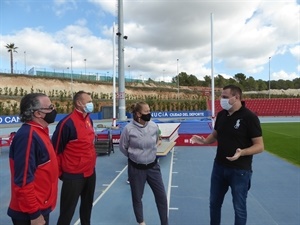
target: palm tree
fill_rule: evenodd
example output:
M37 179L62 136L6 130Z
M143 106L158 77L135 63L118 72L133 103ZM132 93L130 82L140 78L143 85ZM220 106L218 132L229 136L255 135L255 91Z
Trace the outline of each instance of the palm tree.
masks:
M7 51L10 52L11 69L11 74L13 74L13 52L17 53L16 49L19 47L15 47L14 43L9 43L11 44L7 44L5 47L9 50Z

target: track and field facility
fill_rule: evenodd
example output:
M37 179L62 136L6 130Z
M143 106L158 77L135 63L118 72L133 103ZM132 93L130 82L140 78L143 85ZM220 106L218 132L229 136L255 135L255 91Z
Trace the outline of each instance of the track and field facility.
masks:
M278 118L261 118L266 152L254 156L252 184L248 197L248 225L299 225L300 217L300 121L299 117L288 118L284 117ZM209 225L209 197L210 175L215 154L216 146L192 146L188 145L175 146L173 150L163 157L159 157L164 182L168 197L170 225ZM134 217L129 186L126 182L127 178L127 159L119 152L118 145L114 146L114 154L98 156L96 169L97 180L92 217L92 225L133 225L137 224ZM10 180L8 156L9 147L3 147L0 157L0 225L12 224L6 213L10 197ZM147 184L143 198L145 220L148 225L155 225L160 224L153 195ZM230 190L226 196L222 211L222 225L233 225L234 215L231 199ZM58 217L59 207L59 198L57 206L50 216L50 225L55 225ZM72 224L79 224L77 208L73 219ZM1 133L9 133L12 128L1 129ZM186 122L185 126L193 125Z

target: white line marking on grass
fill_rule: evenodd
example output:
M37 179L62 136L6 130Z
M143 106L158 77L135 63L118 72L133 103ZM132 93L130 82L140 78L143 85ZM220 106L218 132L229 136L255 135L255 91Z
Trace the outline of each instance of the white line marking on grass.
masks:
M98 202L111 187L115 182L127 168L127 164L114 179L107 187L98 197L93 203L93 206L95 206ZM76 225L80 224L80 219L79 219L73 224Z
M280 134L280 135L293 138L294 138L298 136L288 135L286 133L276 132L269 130L268 131L268 132L276 134Z

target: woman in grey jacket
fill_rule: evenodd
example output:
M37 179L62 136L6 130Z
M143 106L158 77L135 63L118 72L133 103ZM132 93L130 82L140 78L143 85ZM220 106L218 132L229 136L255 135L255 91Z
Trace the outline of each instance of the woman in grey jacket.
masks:
M139 225L146 225L143 216L143 207L142 200L145 184L147 182L151 188L154 194L157 207L161 223L161 225L168 225L168 206L166 194L159 165L156 158L157 146L159 142L159 129L156 123L150 121L151 117L150 109L148 104L144 102L138 102L132 106L133 120L125 126L121 134L119 145L121 151L128 159L128 174L130 183L133 207L136 219Z

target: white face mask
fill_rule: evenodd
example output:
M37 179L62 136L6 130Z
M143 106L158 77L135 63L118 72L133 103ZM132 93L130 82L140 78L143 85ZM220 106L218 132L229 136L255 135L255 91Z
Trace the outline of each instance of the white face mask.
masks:
M92 113L94 109L94 106L92 102L89 102L88 104L87 102L84 108L84 111L87 113Z
M230 110L231 109L233 105L232 106L229 102L229 99L225 98L221 98L220 103L221 107L226 110Z

